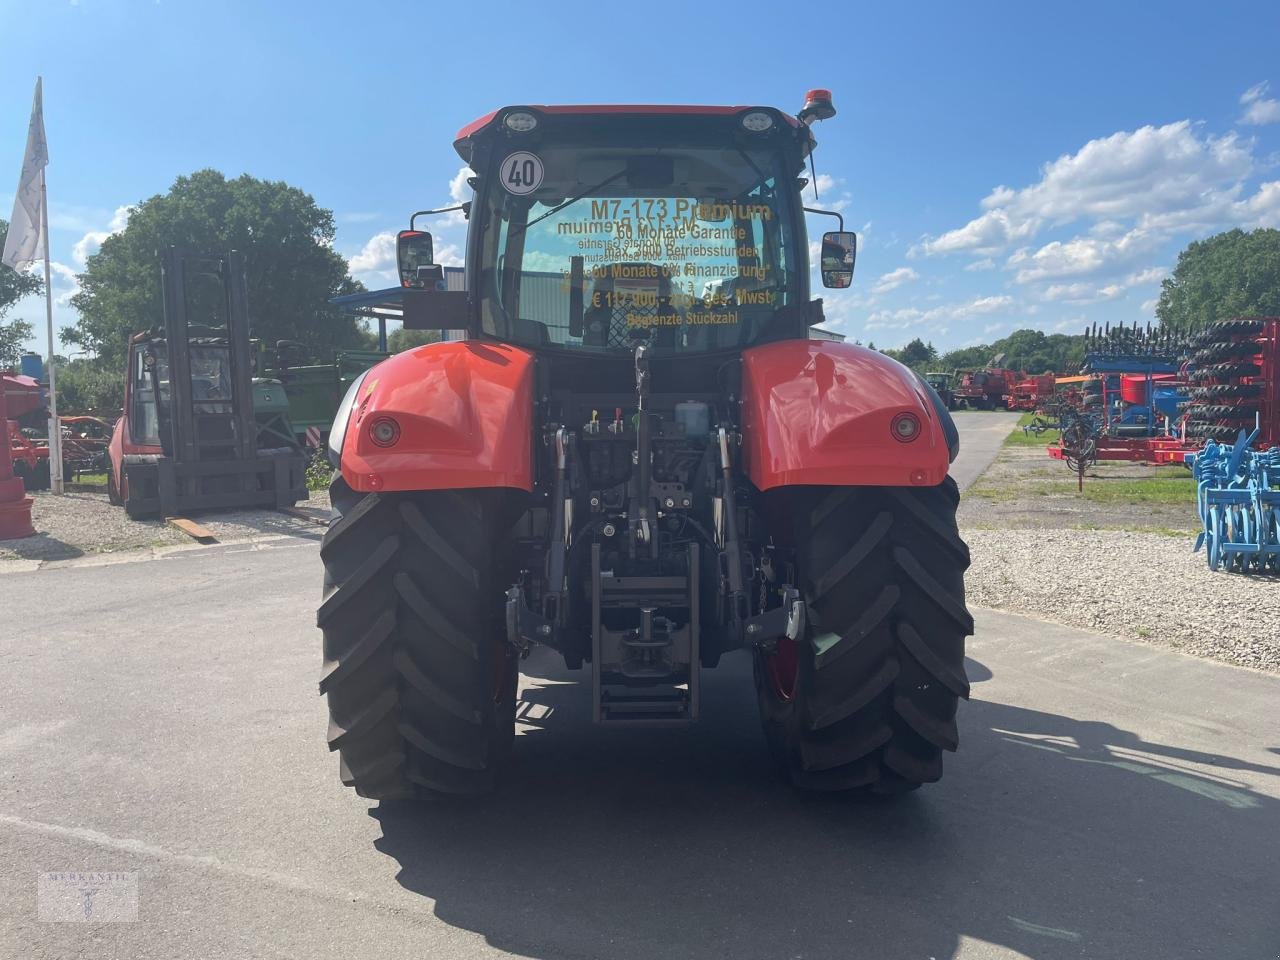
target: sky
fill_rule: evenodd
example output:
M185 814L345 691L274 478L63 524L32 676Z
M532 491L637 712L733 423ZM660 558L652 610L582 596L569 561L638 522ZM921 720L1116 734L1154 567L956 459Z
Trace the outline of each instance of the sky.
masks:
M56 328L73 325L76 276L104 238L125 225L130 205L167 190L178 176L206 167L291 183L336 215L336 248L370 288L393 284L394 234L413 211L465 197L465 173L451 143L460 126L500 105L589 102L770 105L798 111L807 88L830 88L840 114L817 126L820 205L840 210L861 239L853 288L823 291L828 327L886 349L920 337L942 349L988 342L1021 327L1076 334L1088 324L1151 321L1160 283L1188 242L1233 227L1280 226L1280 3L938 3L791 5L749 0L703 4L652 2L602 16L600 3L487 3L463 9L430 3L166 0L0 0L0 217L8 219L21 166L35 77L43 75ZM438 261L457 262L466 226L457 215L434 222ZM38 326L32 348L45 351L43 300L29 297L9 312ZM811 217L811 239L833 222Z

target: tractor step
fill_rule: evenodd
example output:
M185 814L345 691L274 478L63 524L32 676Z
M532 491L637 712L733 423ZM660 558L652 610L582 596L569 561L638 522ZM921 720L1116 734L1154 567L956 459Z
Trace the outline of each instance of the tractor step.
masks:
M650 726L687 724L693 720L693 703L688 690L681 688L668 688L644 693L620 693L610 690L603 690L597 704L597 722L603 725L643 725Z

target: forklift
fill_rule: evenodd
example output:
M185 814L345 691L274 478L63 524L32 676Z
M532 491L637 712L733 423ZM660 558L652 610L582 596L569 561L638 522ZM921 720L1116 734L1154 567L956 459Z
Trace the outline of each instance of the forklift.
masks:
M122 504L130 517L175 516L194 511L249 507L284 508L306 498L304 453L287 421L288 400L280 383L254 380L252 376L246 279L242 254L202 255L170 248L161 257L164 329L135 334L130 343L123 415L115 426L109 445L108 491L113 502Z

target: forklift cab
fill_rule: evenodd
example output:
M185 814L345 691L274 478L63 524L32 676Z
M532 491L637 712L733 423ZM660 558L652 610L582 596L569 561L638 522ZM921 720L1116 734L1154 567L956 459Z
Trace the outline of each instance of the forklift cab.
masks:
M225 342L191 340L189 350L189 390L195 446L204 453L230 448L235 443L238 424L233 412L230 349ZM130 394L129 401L131 438L136 445L161 448L166 455L172 456L172 387L166 340L150 339L132 345Z

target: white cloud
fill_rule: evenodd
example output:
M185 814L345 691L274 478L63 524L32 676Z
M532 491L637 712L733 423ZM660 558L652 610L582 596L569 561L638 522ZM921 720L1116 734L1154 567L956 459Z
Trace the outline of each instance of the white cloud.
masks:
M349 259L349 269L352 275L364 275L360 278L375 284L397 282L397 254L396 231L384 231L371 236L360 251ZM463 266L463 254L460 246L435 237L434 262L446 266Z
M65 264L50 260L50 272L54 296L54 305L60 307L69 307L71 298L80 291L76 270Z
M1059 300L1073 303L1090 302L1094 301L1094 285L1084 282L1076 282L1067 284L1051 284L1044 290L1043 295L1046 300Z
M1005 312L1015 304L1014 298L1006 295L991 295L954 304L942 305L925 310L913 307L875 311L868 317L864 326L865 330L889 329L902 330L929 325L930 327L950 321L963 321L983 316ZM947 328L937 328L933 332L944 333Z
M991 257L987 257L973 262L967 265L963 269L967 272L975 272L993 269L996 265L995 259Z
M1261 184L1254 196L1236 206L1243 215L1242 225L1249 227L1280 227L1280 181L1270 181Z
M1081 280L1068 283L1050 283L1042 292L1043 300L1080 304L1094 303L1117 299L1125 294L1130 288L1157 283L1167 274L1166 268L1156 266L1133 272L1122 278L1100 287L1094 283Z
M1192 223L1232 224L1240 213L1252 213L1254 218L1276 215L1272 200L1250 199L1244 209L1236 209L1245 179L1255 170L1251 142L1230 133L1222 136L1202 135L1188 119L1158 127L1148 126L1092 140L1074 154L1066 154L1044 166L1039 181L1025 188L996 187L981 203L984 212L965 225L934 238L925 238L914 250L929 255L969 251L987 255L1032 238L1047 226L1067 224L1082 219L1096 220L1101 235L1125 229L1120 221L1134 221L1144 229L1167 230Z
M126 226L133 209L131 206L118 206L111 218L107 230L88 230L83 235L72 247L72 258L81 270L85 269L88 258L98 251L104 241L110 236L123 230Z
M456 267L464 267L464 255L460 246L452 243L443 243L435 248L433 255L434 262L443 266Z
M872 294L885 294L905 284L918 279L919 275L916 271L909 267L904 266L882 275L872 288Z
M394 270L396 263L396 233L391 231L377 233L367 241L361 252L350 258L349 269L354 274Z
M1163 279L1168 273L1167 268L1156 266L1137 272L1130 274L1125 281L1125 285L1129 287L1138 286L1148 284L1157 283Z
M1143 313L1149 314L1153 314L1158 303L1158 298L1153 298L1143 301L1140 308Z
M439 206L456 206L472 200L473 192L467 180L476 175L468 166L462 165L449 183L449 200ZM442 227L447 226L459 226L466 223L466 219L460 209L442 215L437 219L433 218L432 223Z
M1017 220L1007 210L990 210L962 227L945 233L935 239L926 239L910 249L909 256L922 254L931 255L967 251L978 253L996 252L1015 242L1030 239L1039 228L1039 220Z
M1265 97L1270 84L1264 81L1248 89L1240 98L1240 102L1245 108L1238 122L1242 124L1260 126L1280 122L1280 100Z
M816 186L817 200L823 209L841 212L845 212L852 202L852 194L847 190L842 189L845 182L843 178L835 177L825 173L819 173L811 186L807 188L805 195L809 200L813 199L812 193Z
M1006 310L1014 304L1014 299L1010 296L1002 295L977 298L953 308L952 315L955 319L963 319L970 316L988 314Z
M1067 241L1052 241L1032 253L1020 249L1008 258L1007 267L1016 269L1014 280L1021 285L1039 281L1090 276L1104 271L1122 269L1152 250L1160 239L1148 230L1135 229L1114 240L1085 237L1077 237Z

